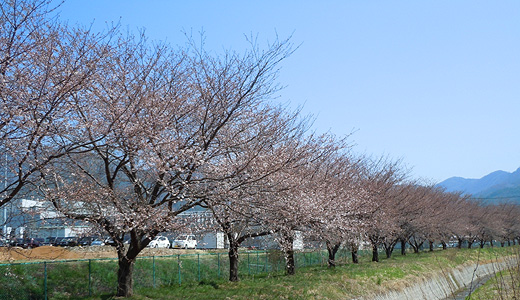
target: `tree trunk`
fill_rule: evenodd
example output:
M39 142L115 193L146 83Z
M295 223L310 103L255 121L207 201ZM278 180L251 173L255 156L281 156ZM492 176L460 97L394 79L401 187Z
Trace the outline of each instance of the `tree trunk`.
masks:
M414 252L415 253L419 253L420 247L422 246L422 242L421 244L418 244L418 243L414 241L415 242L410 242L410 246L411 245Z
M289 275L294 275L295 273L295 267L294 250L292 249L285 251L286 261L286 274Z
M238 274L238 245L234 240L230 239L229 242L229 249L228 253L230 266L229 281L233 282L237 282L239 281Z
M434 242L431 240L429 240L429 251L432 252L434 251Z
M295 262L293 244L294 240L293 236L289 233L285 232L287 233L282 233L281 236L283 241L281 245L284 252L285 257L286 261L286 267L285 267L287 276L288 275L294 275L295 273Z
M385 250L386 258L390 259L393 252L395 243L393 243L389 245L385 245Z
M117 292L116 297L131 297L133 292L133 280L132 276L135 262L135 259L129 259L124 255L120 257L118 263L119 267L118 272L118 281Z
M401 255L406 255L406 240L404 239L400 239L401 245Z
M374 262L379 262L378 248L376 244L373 244L372 247L373 248L372 255L373 253L372 260Z
M444 250L446 250L447 249L447 245L445 241L441 241L443 251Z
M484 248L485 242L483 239L482 241L480 241L479 245L481 249Z
M471 249L473 242L469 240L468 239L468 244L467 248L470 249Z
M326 243L328 254L328 266L329 268L333 268L336 266L335 263L335 255L337 252L340 246L340 243L334 244L328 241L326 241Z
M358 251L357 248L351 250L352 262L356 264L359 263L358 255Z
M490 241L490 247L492 247L493 249L494 246L492 238Z
M501 247L504 247L505 246L505 242L503 241L500 242Z
M461 238L458 238L458 243L457 248L460 249L462 248L462 242L463 242Z

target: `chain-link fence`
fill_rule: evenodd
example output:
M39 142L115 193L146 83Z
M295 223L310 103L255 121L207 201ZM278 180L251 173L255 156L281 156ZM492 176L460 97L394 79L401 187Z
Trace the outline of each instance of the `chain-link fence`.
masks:
M66 299L108 294L116 294L117 280L118 260L112 259L89 259L0 264L0 299ZM133 276L134 288L180 285L191 282L226 280L229 275L229 259L227 253L215 253L179 254L178 255L138 257L135 264ZM249 278L268 273L285 272L285 260L282 252L275 250L268 251L253 251L241 252L239 256L239 277L244 278ZM326 251L320 250L295 252L296 268L315 265L326 265L328 256ZM336 256L337 263L344 263L348 262L349 252L341 249Z

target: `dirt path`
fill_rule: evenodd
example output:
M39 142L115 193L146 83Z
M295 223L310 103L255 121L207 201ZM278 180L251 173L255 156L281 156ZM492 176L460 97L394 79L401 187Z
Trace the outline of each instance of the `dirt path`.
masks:
M0 247L0 263L19 262L41 260L65 260L84 259L107 258L117 258L117 254L114 248L110 246L71 247L63 247L44 246L32 249L24 249L17 247ZM140 256L157 256L172 255L201 252L201 250L160 249L145 248L140 254Z

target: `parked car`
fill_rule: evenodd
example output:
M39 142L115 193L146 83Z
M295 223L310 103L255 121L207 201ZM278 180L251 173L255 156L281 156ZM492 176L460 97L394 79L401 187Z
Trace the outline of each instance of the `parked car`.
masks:
M87 236L85 237L81 237L78 241L78 245L83 246L90 246L91 244L95 239L95 237Z
M78 244L78 238L76 237L65 237L61 239L57 242L58 247L59 246L63 246L62 247L66 246L70 247L77 246Z
M22 238L16 238L11 240L11 246L16 247L27 248L27 240Z
M104 241L104 244L107 245L114 246L116 245L114 241L111 237L107 237Z
M52 246L60 246L61 243L64 238L65 240L65 237L56 237L52 242Z
M93 240L90 245L93 246L103 246L105 245L104 240L100 238L97 238Z
M170 248L170 242L168 238L164 236L156 236L148 245L148 247L155 248Z
M37 238L19 238L12 240L11 245L13 246L20 247L26 249L35 248L41 246L41 239Z
M33 238L31 242L30 243L30 247L32 248L42 246L44 245L45 239L43 238Z
M172 248L182 248L187 249L189 248L196 249L197 245L197 241L194 235L179 235L172 243Z
M45 239L42 245L48 246L52 246L54 241L57 238L55 237L49 237L45 238Z

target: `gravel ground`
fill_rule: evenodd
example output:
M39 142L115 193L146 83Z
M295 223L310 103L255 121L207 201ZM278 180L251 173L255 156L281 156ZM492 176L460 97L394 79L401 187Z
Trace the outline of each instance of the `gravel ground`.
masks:
M117 258L117 254L114 247L110 246L66 247L42 246L34 249L24 249L17 247L0 247L0 262L4 263L9 262L41 260L54 260L77 259L111 258ZM155 248L145 248L140 254L140 256L161 256L194 253L202 253L207 251L205 250L194 250Z

